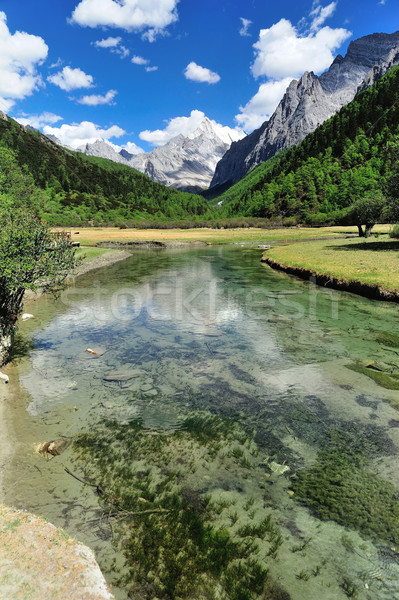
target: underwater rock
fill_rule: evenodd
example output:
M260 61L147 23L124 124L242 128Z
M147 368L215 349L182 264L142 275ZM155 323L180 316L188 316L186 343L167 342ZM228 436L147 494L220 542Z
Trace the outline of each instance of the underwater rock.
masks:
M288 465L280 464L274 461L273 461L269 463L269 466L273 473L275 473L279 475L281 475L290 470L289 466Z
M97 358L103 355L106 351L105 349L100 347L95 347L97 348L87 348L85 352L90 355L92 355L89 357Z
M54 456L58 456L62 454L71 444L72 440L65 438L37 444L35 449L41 454L49 454Z
M134 378L145 375L145 371L138 369L121 369L108 373L103 377L104 381L112 382L116 382L127 381Z
M144 392L144 395L147 397L153 397L158 395L158 391L154 388L153 388L149 390Z
M9 376L0 372L0 378L2 381L3 379L6 384L10 383L9 382Z

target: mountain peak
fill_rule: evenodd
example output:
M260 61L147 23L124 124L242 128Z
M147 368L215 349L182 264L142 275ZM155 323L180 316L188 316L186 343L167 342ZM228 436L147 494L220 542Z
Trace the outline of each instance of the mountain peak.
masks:
M294 80L290 85L271 118L244 140L233 145L218 164L211 185L213 186L236 182L250 170L270 158L282 149L298 144L310 133L354 98L358 90L370 85L392 67L399 64L399 31L392 34L378 33L365 36L351 42L345 57L338 55L328 70L318 77L312 72L306 72L298 81Z

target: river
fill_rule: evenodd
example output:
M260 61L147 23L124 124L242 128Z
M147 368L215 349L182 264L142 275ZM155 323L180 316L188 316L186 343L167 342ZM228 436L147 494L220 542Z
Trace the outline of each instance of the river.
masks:
M95 550L99 562L117 598L182 598L336 600L352 597L376 600L399 599L399 412L399 336L399 311L397 305L377 302L298 281L261 264L259 250L226 246L192 250L140 250L127 260L78 278L57 301L43 297L28 309L36 316L19 327L29 351L10 370L12 399L9 409L14 453L6 471L7 495L5 502L43 516ZM74 441L62 455L45 457L34 450L36 443L59 439Z

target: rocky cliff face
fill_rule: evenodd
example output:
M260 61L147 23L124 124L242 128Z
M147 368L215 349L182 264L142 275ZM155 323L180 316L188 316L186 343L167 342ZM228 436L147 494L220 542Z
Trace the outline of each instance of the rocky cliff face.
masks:
M292 81L272 117L245 139L234 143L218 164L210 187L238 181L250 170L274 155L280 150L297 144L320 125L353 99L359 89L369 86L391 68L399 63L399 32L392 34L371 34L350 43L345 59L339 54L329 69L319 77L312 72L307 72L297 81Z
M132 167L150 176L153 180L173 188L193 192L197 192L208 188L214 174L217 163L229 148L232 142L244 137L242 133L228 128L219 126L205 117L197 129L188 136L178 135L163 146L156 148L150 152L132 155L125 150L118 152L109 144L99 140L92 144L88 144L78 149L86 154L103 157Z

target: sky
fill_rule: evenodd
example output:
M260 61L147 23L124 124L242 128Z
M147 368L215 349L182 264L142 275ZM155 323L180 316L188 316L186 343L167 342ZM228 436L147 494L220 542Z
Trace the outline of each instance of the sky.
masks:
M293 0L117 0L0 0L0 109L21 122L58 137L62 143L74 148L100 138L134 153L164 144L177 134L191 134L205 116L219 124L248 134L270 117L292 79L299 78L307 69L319 74L326 70L338 53L344 55L351 40L376 32L391 33L399 29L399 0L318 0L300 2Z

